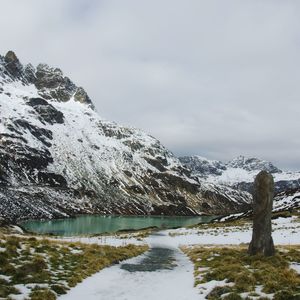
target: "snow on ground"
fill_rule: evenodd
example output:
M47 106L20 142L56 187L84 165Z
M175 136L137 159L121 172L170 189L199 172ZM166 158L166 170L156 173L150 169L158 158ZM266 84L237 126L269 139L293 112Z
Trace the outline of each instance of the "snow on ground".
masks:
M174 236L174 243L181 245L208 244L231 244L250 243L252 236L252 225L250 222L240 226L224 227L204 229L191 229L181 228L167 231L170 235ZM271 221L273 230L272 236L275 244L289 245L290 244L300 244L300 238L299 234L300 228L300 222L297 222L297 217L290 217L288 218L279 218Z
M299 275L300 273L300 264L298 263L292 263L290 266L290 268L294 269Z
M85 236L65 237L59 238L57 239L69 242L78 242L90 244L108 245L117 247L121 246L125 246L129 244L139 245L143 245L146 244L145 240L136 238L133 234L127 234L126 236L122 235L110 236L101 236L91 237Z
M249 243L252 236L252 225L250 221L240 226L235 226L212 228L184 228L172 229L161 231L164 237L160 239L156 239L156 242L160 242L164 245L175 248L181 246L186 246L198 244L212 244L216 245L221 244L232 244ZM272 220L273 228L273 239L275 244L281 244L285 245L292 244L300 244L300 238L299 234L300 230L300 223L296 217L283 218L282 217ZM137 238L130 234L125 235L115 236L82 237L73 237L59 238L65 241L71 242L94 243L102 245L123 246L130 244L140 245L152 243L152 236L142 239Z
M116 237L81 237L65 238L62 240L75 241L80 241L86 243L90 243L107 244L116 246L125 245L129 243L139 244L146 243L152 248L166 248L174 250L174 258L177 265L173 270L161 270L153 272L146 271L140 272L129 272L121 268L122 264L127 263L140 263L147 253L122 263L105 269L88 278L74 288L66 295L59 297L60 300L94 299L121 300L157 299L172 300L183 300L204 299L211 289L217 285L223 284L223 282L210 282L202 286L202 289L194 288L193 265L189 259L182 253L179 247L198 244L206 245L213 244L215 245L249 243L252 233L252 224L249 222L239 226L235 226L212 228L184 228L165 230L159 232L140 240L129 235L127 239ZM275 245L282 244L299 244L300 240L299 236L300 224L298 217L290 217L288 218L280 218L273 220L273 237ZM290 264L298 273L300 270L299 263Z
M193 287L194 283L193 272L193 265L189 259L179 250L173 242L174 239L165 232L154 235L146 239L151 247L174 249L174 258L177 265L173 270L160 270L153 272L145 271L129 272L120 268L122 264L127 263L136 264L142 260L145 255L140 256L126 261L121 264L103 270L87 279L75 287L66 295L60 297L61 300L76 300L82 299L97 300L101 299L114 300L151 300L155 299L174 300L188 300L199 299L199 295L197 289Z

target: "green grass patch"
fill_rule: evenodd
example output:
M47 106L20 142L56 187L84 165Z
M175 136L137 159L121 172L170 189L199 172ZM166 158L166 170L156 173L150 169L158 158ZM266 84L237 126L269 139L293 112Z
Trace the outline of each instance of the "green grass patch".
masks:
M256 287L262 286L262 292L269 294L274 294L274 299L300 299L300 275L294 270L289 267L291 262L300 263L300 246L294 246L278 247L275 257L265 257L260 255L252 256L248 256L246 248L238 246L236 247L203 247L183 248L184 252L190 257L194 264L195 285L200 285L213 280L221 281L226 280L226 283L230 283L230 286L225 286L217 287L208 295L208 299L241 299L241 293L248 293L248 299L252 299L255 294Z

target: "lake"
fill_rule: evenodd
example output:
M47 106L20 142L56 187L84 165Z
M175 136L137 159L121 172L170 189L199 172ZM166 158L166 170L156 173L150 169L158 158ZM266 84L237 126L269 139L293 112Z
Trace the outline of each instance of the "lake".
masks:
M200 223L206 223L212 220L216 216L199 216L195 217L175 216L114 216L92 215L86 215L73 218L60 219L43 221L27 221L20 224L27 230L38 233L50 233L58 235L67 236L82 235L91 234L112 233L122 230L136 230L155 226L162 229L166 229L194 225Z

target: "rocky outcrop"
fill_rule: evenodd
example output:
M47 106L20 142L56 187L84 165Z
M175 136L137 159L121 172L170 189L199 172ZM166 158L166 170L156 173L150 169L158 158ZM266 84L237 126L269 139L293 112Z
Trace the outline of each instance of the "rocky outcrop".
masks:
M39 120L43 123L43 124L48 123L52 125L56 123L60 124L64 123L64 117L63 113L58 110L52 105L45 100L41 98L30 98L27 104L33 107L33 109L37 112Z

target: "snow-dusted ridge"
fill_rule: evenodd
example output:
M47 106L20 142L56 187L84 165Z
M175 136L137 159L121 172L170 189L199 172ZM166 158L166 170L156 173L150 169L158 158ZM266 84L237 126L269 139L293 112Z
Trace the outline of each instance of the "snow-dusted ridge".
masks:
M186 156L179 158L183 165L191 170L193 175L197 177L201 181L219 186L220 185L232 188L238 190L251 192L255 176L262 170L265 170L271 173L274 178L275 186L275 194L274 211L291 209L300 207L300 172L292 172L280 170L270 162L256 158L247 158L243 156L240 156L226 163L214 160L210 160L200 156Z
M243 156L240 156L230 161L225 163L215 160L210 160L201 156L185 156L178 159L187 167L192 170L192 174L209 182L229 185L233 185L242 182L247 182L252 183L258 172L265 170L269 172L273 175L275 182L289 180L296 180L300 179L300 171L296 172L282 171L270 162L256 158L247 158Z
M78 213L131 214L165 214L192 215L205 213L214 214L221 214L242 211L248 208L251 198L249 194L213 184L206 184L191 175L189 170L169 151L157 140L138 129L125 127L102 119L95 110L92 102L83 88L76 86L60 69L41 64L35 68L31 65L23 66L11 50L5 57L0 56L0 216L10 220L17 220L27 218L48 218L70 216Z

